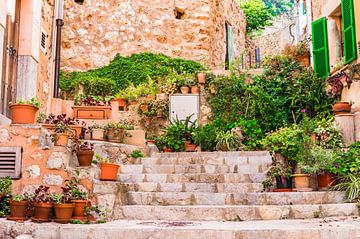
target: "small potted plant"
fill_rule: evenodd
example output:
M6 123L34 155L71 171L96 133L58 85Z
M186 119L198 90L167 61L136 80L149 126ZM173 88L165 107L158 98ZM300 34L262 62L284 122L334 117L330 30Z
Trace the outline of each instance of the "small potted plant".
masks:
M109 141L122 142L124 141L126 131L125 133L124 125L119 122L110 122L106 127L107 137Z
M94 153L94 144L82 140L76 139L75 138L73 145L73 152L75 152L76 153L79 164L79 166L86 167L91 166L92 161Z
M200 84L205 84L206 82L206 74L203 72L199 72L197 75L199 85Z
M28 206L28 201L26 195L20 194L18 195L14 195L10 201L9 200L10 207L10 211L11 213L9 217L6 218L9 220L11 220L21 222L25 221L26 219L27 214L26 214Z
M62 114L58 115L51 114L47 116L41 116L39 115L37 122L43 124L41 125L49 130L54 130L57 123L61 121L62 122L67 125L71 128L73 132L70 136L79 137L81 136L82 132L82 128L86 126L86 125L85 121L80 124L80 121L73 118L67 117L66 114Z
M117 180L117 176L118 170L120 166L116 164L109 163L109 159L105 158L98 154L95 155L97 161L100 163L100 180L107 181L115 181Z
M95 124L91 126L91 132L93 141L94 140L104 140L105 131L105 127L103 125L97 124Z
M37 112L40 107L40 103L33 98L29 100L25 101L19 100L15 103L14 104L10 104L9 109L10 109L12 122L14 124L34 124L35 122L35 116Z
M194 94L199 94L200 90L199 86L197 84L196 80L192 77L188 76L190 77L186 79L186 85L190 87L191 89L191 93Z
M73 132L72 131L68 125L61 121L60 121L55 125L55 129L54 140L55 146L60 146L67 147L69 138L69 133Z
M156 136L151 134L148 134L146 138L146 141L147 145L155 145L155 142Z
M190 90L190 89L186 84L185 78L181 77L180 79L180 76L176 83L178 87L179 87L182 94L188 94Z
M267 173L267 178L271 180L272 182L275 178L276 184L276 189L274 189L274 192L291 192L292 190L292 169L290 166L286 165L283 163L275 162L269 169Z
M57 194L55 193L51 195L54 204L55 214L55 222L67 224L69 222L72 217L75 203L71 202L72 198L72 196L71 192L69 188L63 187L62 190L64 192Z
M71 202L74 203L73 217L72 218L76 220L81 220L79 221L85 222L86 218L85 212L85 208L89 206L90 204L87 193L80 189L80 183L78 178L74 177L72 179L64 181L66 182L66 183L64 187L62 187L63 192L67 192L66 193L71 195Z
M49 187L41 185L35 190L34 199L34 215L32 219L32 221L37 222L46 222L50 221L50 216L53 206L52 198L50 193L49 192Z

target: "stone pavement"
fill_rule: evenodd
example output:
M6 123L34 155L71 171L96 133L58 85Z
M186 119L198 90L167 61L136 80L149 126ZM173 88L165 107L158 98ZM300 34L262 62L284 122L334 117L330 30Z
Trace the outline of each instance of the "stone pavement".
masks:
M310 239L360 239L360 219L356 217L335 217L337 218L297 220L252 221L240 222L202 222L198 221L194 222L186 221L138 221L120 220L102 224L83 225L61 224L52 223L36 224L31 222L17 223L0 219L0 238L5 239L94 239L204 239Z

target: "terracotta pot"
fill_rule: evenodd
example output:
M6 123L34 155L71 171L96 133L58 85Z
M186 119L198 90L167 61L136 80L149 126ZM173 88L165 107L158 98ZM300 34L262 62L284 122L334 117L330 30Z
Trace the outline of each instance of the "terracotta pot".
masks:
M94 129L90 130L92 131L92 139L95 140L104 140L104 134L105 130L103 129Z
M115 181L117 180L117 176L118 170L120 166L116 164L104 163L103 162L100 166L100 180L109 181Z
M201 72L200 73L199 72L197 76L198 78L198 83L203 84L207 83L206 82L206 74Z
M170 148L165 148L162 150L166 153L174 152L174 150Z
M184 94L188 94L189 92L189 87L187 86L182 86L181 88L180 86L181 93Z
M153 95L148 95L147 94L146 99L151 100L153 100L154 96L153 98Z
M310 56L308 55L304 55L296 57L297 61L303 66L306 67L310 66Z
M34 124L35 122L35 117L36 113L38 110L38 108L30 104L13 104L9 106L9 107L11 114L12 124Z
M308 174L294 174L293 176L294 180L295 188L302 189L306 189L311 188L310 185L310 175Z
M85 208L90 206L90 202L87 200L71 200L72 203L74 203L73 215L73 219L84 220L85 220L86 217L85 212Z
M188 152L195 152L197 146L194 144L189 143L185 143L185 151Z
M326 172L325 173L319 174L317 175L318 185L319 188L326 188L332 186L336 184L336 175L332 173Z
M79 166L84 166L86 167L91 166L94 153L94 151L90 150L85 150L77 152L77 156L79 164Z
M68 203L66 204L54 204L55 214L55 221L59 223L68 223L71 218L72 218L74 207L75 204L73 203Z
M351 112L351 109L352 105L348 102L338 102L336 103L332 106L334 114L336 115L341 114L346 114Z
M122 129L109 129L107 132L107 137L110 141L123 142L125 135L125 131Z
M73 137L80 137L82 133L82 130L83 126L81 125L69 125L72 130L74 133Z
M110 118L110 114L111 108L110 106L73 106L73 115L75 118L82 119L108 119Z
M313 143L317 142L317 135L314 133L312 133L310 137L310 138Z
M55 137L55 146L58 146L67 147L68 143L69 135L65 133L56 133L54 137Z
M53 205L52 203L34 202L34 216L32 219L33 221L40 222L46 222L50 221L50 215L52 211Z
M26 220L26 213L28 205L28 201L24 200L22 201L18 201L10 200L9 205L10 203L10 212L11 212L10 216L6 219L11 220L18 221L22 221Z
M194 94L199 94L200 93L200 89L199 86L195 85L196 86L192 86L191 89L191 93Z
M148 145L155 145L155 140L151 140L147 139L146 141Z
M141 104L140 106L140 110L143 112L147 110L148 109L148 105L146 104Z
M111 100L114 101L118 102L119 110L120 111L125 111L129 110L127 108L127 102L125 98L118 98Z
M130 105L134 106L138 104L139 103L135 100L131 100L130 103Z

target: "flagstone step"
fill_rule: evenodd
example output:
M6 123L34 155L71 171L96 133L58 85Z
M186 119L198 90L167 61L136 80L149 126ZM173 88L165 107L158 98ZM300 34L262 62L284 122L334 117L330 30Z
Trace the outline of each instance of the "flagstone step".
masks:
M338 216L359 216L357 203L345 203L343 204L329 204L307 205L257 205L235 206L203 206L199 205L195 206L147 206L141 205L121 206L115 215L115 219L140 220L151 220L198 221L238 221L261 220L301 219L319 218Z
M352 217L336 217L338 218L295 220L280 220L258 221L230 222L196 221L170 221L128 220L119 220L102 224L88 224L82 225L50 223L34 223L30 222L22 223L18 223L4 219L0 219L1 237L5 239L20 238L37 238L41 239L45 238L60 239L109 239L113 238L120 239L147 239L151 238L158 239L162 238L167 239L255 239L351 239L360 238L360 219Z
M123 174L119 173L118 176L118 180L123 183L137 183L144 182L167 183L184 183L188 182L205 183L261 183L265 180L266 176L264 173L259 173L239 174L235 173L217 174L204 173L188 174Z
M247 173L264 173L270 167L263 165L249 165L251 164L243 165L230 165L232 166L224 165L214 165L206 164L208 165L186 164L176 164L178 165L173 164L157 165L156 164L150 165L146 165L136 164L130 165L121 165L120 169L120 173L125 174L133 174L152 173L159 174L163 173L168 174L173 174L196 173L208 173L212 174L219 173L217 174L234 173L244 174Z
M343 192L328 191L330 192L297 192L279 193L275 192L257 193L215 193L193 192L127 192L127 205L160 205L164 206L171 205L284 205L307 204L330 204L343 203L345 195Z
M256 192L260 192L264 189L261 183L137 183L135 184L121 184L126 189L122 191L148 192L198 192L221 193L239 193Z
M239 157L267 157L271 158L270 152L268 151L236 151L222 152L218 151L220 152L183 152L163 153L157 153L153 154L153 157L163 158L219 158L224 157L222 158Z

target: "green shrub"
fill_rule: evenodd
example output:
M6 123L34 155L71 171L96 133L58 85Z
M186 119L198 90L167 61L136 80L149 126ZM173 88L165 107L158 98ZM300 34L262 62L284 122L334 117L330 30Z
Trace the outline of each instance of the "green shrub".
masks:
M356 142L348 147L348 150L344 152L338 152L335 157L335 160L334 167L330 170L334 173L339 175L344 176L348 174L360 174L360 142Z
M145 157L144 153L138 150L134 150L134 152L133 150L130 156L133 158L141 158Z

